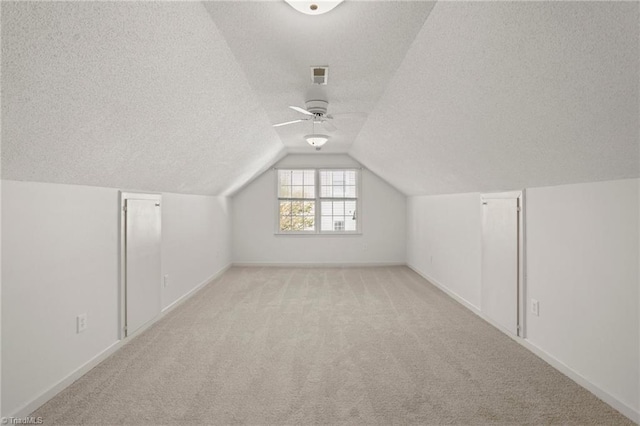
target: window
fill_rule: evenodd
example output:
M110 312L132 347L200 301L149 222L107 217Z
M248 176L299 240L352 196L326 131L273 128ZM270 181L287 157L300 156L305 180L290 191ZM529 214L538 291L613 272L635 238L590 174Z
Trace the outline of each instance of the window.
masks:
M278 218L278 233L289 233L314 234L321 233L355 233L359 231L357 216L358 202L358 171L350 169L346 170L323 170L308 169L304 170L277 170Z
M315 184L315 170L278 170L279 230L283 232L315 231L316 227L315 214L316 197Z
M356 210L357 201L356 194L356 170L322 170L319 172L320 180L321 231L357 231Z

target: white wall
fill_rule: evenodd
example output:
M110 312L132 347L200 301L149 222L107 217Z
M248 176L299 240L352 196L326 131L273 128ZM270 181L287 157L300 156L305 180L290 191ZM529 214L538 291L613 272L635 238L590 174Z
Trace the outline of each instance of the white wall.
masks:
M574 376L584 379L595 390L627 415L637 416L639 408L639 305L638 239L639 206L638 179L527 189L525 203L525 247L527 307L525 320L527 325L527 343L558 365L564 364ZM475 312L480 305L481 239L480 193L444 196L410 197L407 202L407 259L410 266L458 297ZM531 297L540 301L540 317L531 316L529 309Z
M3 415L9 415L114 343L118 337L118 192L114 189L2 181L2 275L2 338L2 379ZM76 315L87 312L88 331L76 335Z
M233 263L312 264L328 264L405 263L405 196L366 169L361 171L361 219L362 235L299 236L275 234L276 198L276 171L270 169L236 194L232 199L233 221ZM357 163L347 155L290 155L279 162L275 167L360 167Z
M481 252L481 211L480 193L463 194L434 196L409 197L407 201L407 263L414 269L433 282L439 284L458 297L471 308L480 309Z
M638 179L527 189L526 211L527 217L527 296L540 302L540 317L528 315L527 331L530 342L572 368L588 380L638 411L640 394L639 320L638 223L639 219L638 196Z
M118 236L119 198L117 189L67 185L9 181L3 180L2 186L2 398L3 415L13 415L38 399L51 388L113 345L118 341ZM163 194L163 212L162 270L171 277L169 286L163 292L163 307L168 305L229 264L229 221L224 198ZM76 315L87 312L88 330L76 335Z
M195 285L207 281L214 275L231 263L231 227L227 198L216 197L170 194L162 194L162 274L168 276L168 286L163 289L162 300L163 309L167 307L193 289Z

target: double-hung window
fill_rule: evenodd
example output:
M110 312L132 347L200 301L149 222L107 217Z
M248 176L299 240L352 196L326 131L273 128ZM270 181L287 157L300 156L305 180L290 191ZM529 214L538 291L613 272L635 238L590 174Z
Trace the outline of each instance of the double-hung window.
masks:
M320 213L321 217L320 222L322 232L354 232L358 231L357 220L357 170L319 170L320 183Z
M359 232L358 208L359 176L358 170L352 169L286 169L279 169L277 173L278 219L277 232L284 234L324 234L337 233L346 234Z

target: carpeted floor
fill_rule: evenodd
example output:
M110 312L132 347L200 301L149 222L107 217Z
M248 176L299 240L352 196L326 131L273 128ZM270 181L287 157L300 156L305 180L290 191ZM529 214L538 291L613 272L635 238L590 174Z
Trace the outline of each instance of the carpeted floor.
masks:
M32 414L43 417L46 424L292 424L580 424L632 424L626 418L482 320L405 267L307 269L303 268L233 268Z

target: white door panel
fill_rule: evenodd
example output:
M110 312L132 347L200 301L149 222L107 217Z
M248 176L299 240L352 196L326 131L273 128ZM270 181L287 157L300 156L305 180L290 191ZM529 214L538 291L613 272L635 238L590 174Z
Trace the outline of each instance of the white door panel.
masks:
M482 246L482 284L481 311L490 319L515 335L518 334L518 213L518 198L497 198L495 199L486 199L483 203Z
M161 239L161 221L159 201L151 199L126 199L126 316L127 336L131 334L160 313L161 307L161 253L160 249Z

